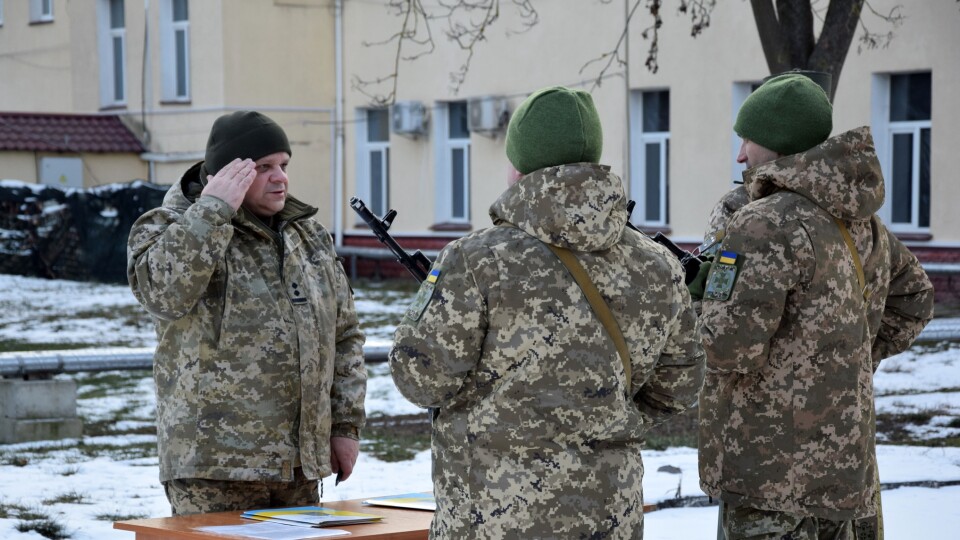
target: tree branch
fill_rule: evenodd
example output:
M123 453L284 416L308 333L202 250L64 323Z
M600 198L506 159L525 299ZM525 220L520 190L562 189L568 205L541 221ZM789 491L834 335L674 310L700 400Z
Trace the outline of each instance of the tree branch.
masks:
M791 69L788 48L773 4L773 0L750 0L763 51L770 73L779 73Z

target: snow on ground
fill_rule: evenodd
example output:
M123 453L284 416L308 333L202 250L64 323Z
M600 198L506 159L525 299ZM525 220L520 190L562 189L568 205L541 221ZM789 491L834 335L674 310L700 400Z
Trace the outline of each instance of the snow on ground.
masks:
M157 458L90 457L84 450L99 445L155 444L155 436L135 435L120 437L87 437L77 440L0 445L4 456L27 456L26 467L0 461L0 506L15 504L42 509L66 524L73 540L132 540L132 533L113 530L111 516L162 517L171 513L158 478ZM153 328L125 317L110 317L111 313L137 306L127 287L44 280L0 275L0 339L45 343L62 342L96 344L99 335L122 335L132 347L154 347ZM902 413L935 410L957 415L960 401L960 344L936 347L916 347L883 363L876 377L878 411ZM883 492L886 538L952 539L960 528L960 485L941 488L904 487ZM340 500L430 490L430 454L423 450L410 461L387 463L362 453L353 477L339 486L325 481L323 500ZM881 482L960 481L960 449L880 445L877 450ZM648 504L676 496L702 495L698 482L696 449L674 448L663 451L645 451L644 493ZM645 537L649 540L715 539L717 507L660 510L646 515ZM124 395L80 399L77 410L89 421L106 420L121 408L135 405L122 426L143 426L142 418L152 418L154 409L153 381L147 376ZM389 321L404 311L404 297L386 291L357 289L357 305L363 321L365 313L376 314L378 323L366 329L369 343L388 344L392 329ZM370 365L367 414L411 414L420 410L402 398L393 386L386 364ZM16 531L17 519L0 517L0 539L39 540L41 535ZM43 503L70 493L81 497L81 503ZM681 469L681 475L657 470L667 465Z

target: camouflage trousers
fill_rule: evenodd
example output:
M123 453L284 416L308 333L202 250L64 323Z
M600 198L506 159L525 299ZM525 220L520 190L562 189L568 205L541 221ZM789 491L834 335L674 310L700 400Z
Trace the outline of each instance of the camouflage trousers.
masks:
M723 504L721 508L720 518L722 531L726 540L858 540L856 534L853 520L835 521L775 511L762 510L746 506L733 507Z
M836 538L862 540L884 540L882 506L878 471L875 480L876 487L874 504L876 511L875 515L853 521L852 534L847 536L798 536L790 535L776 536L777 531L771 531L772 536L727 536L724 531L726 506L721 500L719 514L717 540L733 540L734 538L779 539L791 540L796 539L829 539ZM769 512L773 514L788 515L783 513ZM762 512L754 509L748 509L757 512ZM835 523L847 523L845 522L831 522Z
M241 511L258 508L273 508L295 506L316 505L319 501L318 480L306 480L301 468L296 467L293 482L224 481L193 478L179 479L162 482L174 516L201 513L233 511Z

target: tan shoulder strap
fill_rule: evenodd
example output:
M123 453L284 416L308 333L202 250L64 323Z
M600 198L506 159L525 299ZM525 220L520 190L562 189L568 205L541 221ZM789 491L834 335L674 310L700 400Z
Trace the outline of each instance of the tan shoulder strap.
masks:
M870 293L866 288L865 276L860 257L852 237L842 220L833 216L834 220L840 230L848 249L852 256L856 271L859 285L864 299L869 299Z
M567 249L558 247L550 244L546 244L550 249L560 260L572 275L587 299L596 315L614 342L624 367L628 395L630 390L632 374L631 369L630 357L626 343L618 324L611 311L588 275L573 253Z

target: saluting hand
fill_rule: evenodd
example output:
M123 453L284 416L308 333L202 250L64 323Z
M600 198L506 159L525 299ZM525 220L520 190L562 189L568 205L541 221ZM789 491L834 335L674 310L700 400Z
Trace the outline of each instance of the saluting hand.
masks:
M216 197L222 200L232 207L235 211L239 209L244 200L246 194L256 176L256 170L254 161L250 159L242 160L237 157L213 176L207 176L207 183L200 195L208 195Z

